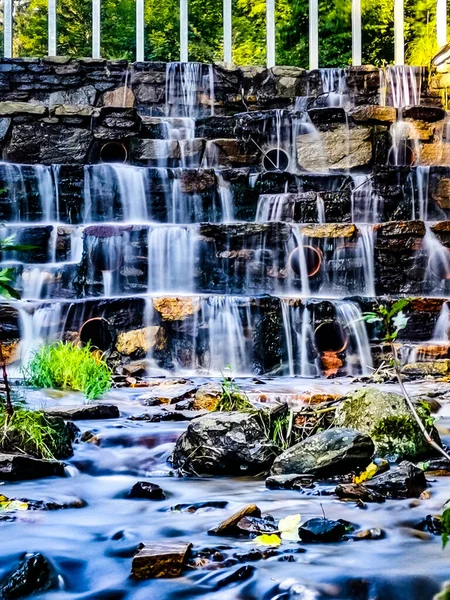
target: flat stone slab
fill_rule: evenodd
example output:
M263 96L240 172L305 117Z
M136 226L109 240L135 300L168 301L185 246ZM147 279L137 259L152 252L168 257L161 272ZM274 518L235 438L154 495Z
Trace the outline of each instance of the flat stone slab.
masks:
M210 535L232 535L236 530L238 524L240 520L248 516L261 518L261 512L259 508L254 504L249 504L238 511L231 516L227 519L222 522L215 528L209 530L208 533Z
M52 476L64 476L64 464L58 461L50 461L38 459L27 455L20 455L0 453L0 480L13 481L31 479L35 479Z
M78 420L85 420L108 419L116 418L120 417L120 412L117 406L106 404L87 404L89 405L75 406L63 406L51 407L45 410L45 413L49 416L60 417L64 419L73 421Z
M172 541L168 542L148 542L143 544L143 546L134 557L132 563L131 576L137 579L148 579L162 577L172 578L179 577L192 544L179 541Z

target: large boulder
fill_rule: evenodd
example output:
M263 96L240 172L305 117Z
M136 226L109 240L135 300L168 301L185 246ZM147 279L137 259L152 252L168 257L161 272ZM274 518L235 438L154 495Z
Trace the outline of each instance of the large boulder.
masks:
M263 419L258 413L224 412L205 415L192 421L185 432L178 439L171 458L174 467L194 474L220 474L239 475L256 474L269 469L275 456L276 447L266 436L266 432L263 425Z
M414 458L433 454L432 449L426 441L405 400L399 393L385 392L375 388L366 388L354 392L348 395L337 408L335 419L336 427L351 427L369 435L373 439L377 453L381 456L390 456ZM435 440L439 442L439 435L430 422L429 430ZM419 411L426 422L429 412L426 407L419 407Z
M272 474L300 474L305 473L325 478L339 474L343 474L366 467L374 452L374 444L369 436L350 428L333 428L321 432L307 438L285 451L275 459L272 468Z

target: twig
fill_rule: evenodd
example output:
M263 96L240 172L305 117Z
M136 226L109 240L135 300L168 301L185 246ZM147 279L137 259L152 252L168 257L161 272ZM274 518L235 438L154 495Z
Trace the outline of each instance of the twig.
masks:
M398 381L403 395L419 427L427 442L435 449L447 459L450 460L450 455L440 446L432 438L428 432L416 410L416 409L403 382L399 366L397 351L392 341L390 343L392 352L394 359L394 367L396 375Z
M14 413L14 409L11 400L11 392L7 374L6 363L3 353L2 345L0 342L0 362L2 370L2 374L3 382L5 387L6 399L6 404L5 406L7 415L11 417Z

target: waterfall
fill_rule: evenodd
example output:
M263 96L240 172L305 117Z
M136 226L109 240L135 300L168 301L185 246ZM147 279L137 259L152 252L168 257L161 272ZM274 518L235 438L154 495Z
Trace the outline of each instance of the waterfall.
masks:
M195 269L195 263L198 231L196 226L161 226L150 227L148 234L148 293L155 294L166 292L177 292L186 293L194 291Z
M448 291L450 278L450 250L443 245L438 238L429 225L425 223L426 232L423 241L423 249L425 253L426 261L426 265L423 283L425 287L426 293L433 294L437 294Z
M373 364L369 341L365 325L360 308L356 303L348 300L341 300L339 301L333 301L339 322L346 331L349 337L348 344L347 357L354 355L357 357L357 366L347 359L347 375L354 376L360 374L367 376L372 374L372 368Z
M424 221L428 221L429 200L430 166L418 166L412 170L408 177L411 188L411 219L414 220L418 219ZM416 212L416 205L418 210Z
M347 70L340 68L321 68L320 73L323 91L326 97L326 105L332 107L343 107L349 103L349 93L347 81Z
M259 196L257 207L255 222L285 221L293 219L294 204L289 201L289 195L285 194L264 194Z
M84 224L102 221L117 221L117 208L119 208L124 222L135 223L148 221L148 214L147 201L149 185L147 174L147 169L128 165L102 164L84 166L84 209L83 220Z
M22 364L27 364L34 353L42 344L60 339L61 326L62 304L59 302L54 302L43 305L27 303L20 303L16 304L19 315L19 326L21 338L20 345L20 357Z
M422 68L402 65L392 65L380 70L380 104L386 106L392 106L396 108L402 108L408 106L416 106L420 104L421 96L422 74Z
M208 358L205 366L209 374L220 375L228 365L234 372L240 375L251 374L253 370L252 355L252 343L253 339L251 321L251 313L249 303L239 297L227 296L212 296L207 298L203 298L201 302L201 319L207 326L208 348Z
M185 117L193 119L214 114L214 75L213 66L200 63L190 62L186 63L174 62L166 64L166 104L165 108L166 116L175 117ZM202 102L202 96L206 90L209 91L209 107Z
M444 302L441 309L440 314L433 331L432 341L449 342L450 318L450 311L449 307L448 302Z
M375 287L374 251L374 231L372 226L368 225L359 226L358 249L362 259L364 278L364 289L365 295L372 297L376 296Z
M306 306L300 306L293 304L289 299L281 298L281 306L283 326L288 362L289 376L293 376L298 375L305 378L317 377L320 373L317 351L314 346L314 333L311 322L311 317L310 312Z
M383 208L382 201L377 193L374 191L372 177L365 174L351 174L353 184L351 192L351 219L353 223L377 223Z

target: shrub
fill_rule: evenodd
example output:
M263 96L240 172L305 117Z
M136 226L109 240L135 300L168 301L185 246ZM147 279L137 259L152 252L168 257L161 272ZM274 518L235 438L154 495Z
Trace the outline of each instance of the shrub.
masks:
M43 411L34 411L15 405L13 415L8 414L4 405L0 405L0 451L7 452L24 452L39 458L47 459L62 458L72 455L71 439L69 431L63 420L59 418L47 417Z
M53 388L70 389L82 392L89 399L97 399L111 387L111 371L104 360L97 354L92 352L89 344L81 347L69 342L57 342L59 343L43 346L34 354L29 363L24 369L24 373L26 384L39 388Z

